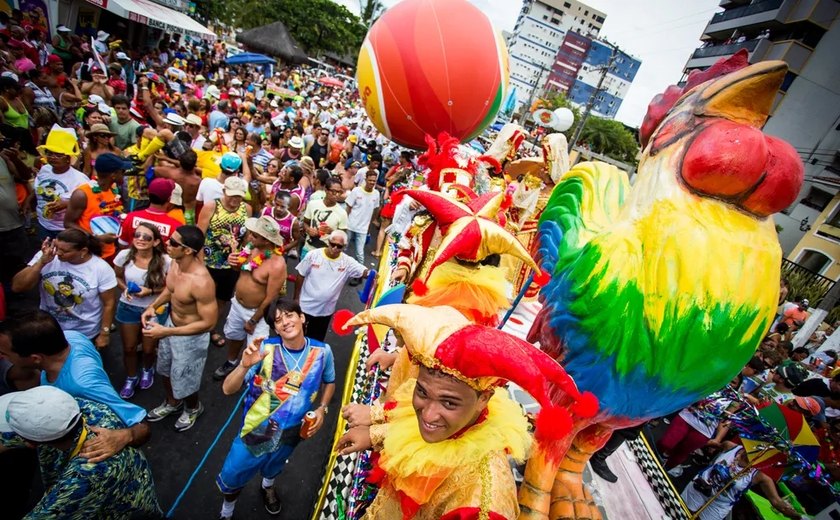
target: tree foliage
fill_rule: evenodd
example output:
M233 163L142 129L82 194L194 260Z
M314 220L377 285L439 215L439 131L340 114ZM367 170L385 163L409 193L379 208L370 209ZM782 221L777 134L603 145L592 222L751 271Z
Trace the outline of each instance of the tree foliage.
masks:
M321 52L333 52L341 55L357 53L366 33L367 28L360 19L345 7L330 0L246 0L239 2L231 2L227 0L210 0L202 5L209 20L217 20L226 25L246 29L262 26L278 21L283 22L292 36L308 54L315 55Z
M373 25L376 21L383 13L385 10L384 4L378 0L360 0L361 12L361 23L368 28Z
M580 144L586 143L592 151L629 164L636 164L636 157L639 151L639 146L633 134L621 123L615 120L606 119L590 115L586 122L578 142Z

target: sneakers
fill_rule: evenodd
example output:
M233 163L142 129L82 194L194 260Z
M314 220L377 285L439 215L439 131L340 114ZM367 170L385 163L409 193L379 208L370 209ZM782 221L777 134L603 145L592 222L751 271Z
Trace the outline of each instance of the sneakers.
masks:
M139 385L139 390L146 390L150 388L154 382L155 371L154 367L147 369L142 369Z
M186 431L193 427L198 417L205 410L203 405L200 401L197 409L189 409L185 406L181 415L175 423L175 429L180 432Z
M183 407L183 402L180 402L176 405L171 405L165 400L162 404L150 411L147 415L147 420L150 422L154 422L162 420L162 419L179 411Z
M224 379L238 366L239 362L238 360L233 362L227 360L224 364L217 368L213 374L213 379L218 381Z
M278 515L281 511L281 504L274 487L266 488L261 486L261 492L266 510L270 515Z
M617 482L618 478L610 469L607 464L605 459L598 457L592 457L589 462L592 469L596 474L604 480L611 483Z
M135 393L135 388L138 383L137 377L128 377L119 393L120 397L123 399L129 399L133 397Z

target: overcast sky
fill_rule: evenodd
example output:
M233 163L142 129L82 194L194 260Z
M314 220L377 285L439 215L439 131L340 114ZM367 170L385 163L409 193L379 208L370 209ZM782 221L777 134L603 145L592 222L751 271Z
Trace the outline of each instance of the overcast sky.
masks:
M684 1L662 0L582 0L588 5L607 14L606 20L600 35L643 62L615 118L629 125L639 127L651 98L661 92L669 85L679 81L684 66L689 56L699 45L699 39L712 14L719 10L719 0L692 0ZM487 14L500 30L512 31L522 4L521 0L469 0ZM347 6L354 12L359 13L359 0L333 0ZM401 0L384 0L389 7Z

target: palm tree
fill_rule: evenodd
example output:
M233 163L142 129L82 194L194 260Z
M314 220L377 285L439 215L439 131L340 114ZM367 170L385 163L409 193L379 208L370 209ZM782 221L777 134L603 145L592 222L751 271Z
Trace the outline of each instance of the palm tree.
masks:
M378 0L359 0L360 6L360 17L363 24L364 25L369 28L381 15L384 12L385 8L384 4Z

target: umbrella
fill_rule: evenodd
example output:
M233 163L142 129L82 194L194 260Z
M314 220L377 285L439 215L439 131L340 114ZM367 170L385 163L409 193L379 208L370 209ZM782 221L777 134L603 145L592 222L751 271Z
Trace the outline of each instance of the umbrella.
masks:
M254 53L240 53L226 59L225 62L230 65L245 64L276 64L275 60L262 54Z
M318 80L322 85L335 87L342 88L345 86L344 82L336 78L332 77L325 76Z
M747 451L747 455L752 465L761 470L774 480L779 480L789 465L791 458L806 461L811 464L815 462L819 453L819 443L805 419L804 415L785 406L774 403L758 412L761 422L766 426L763 432L756 432L755 439L742 437L741 441Z

